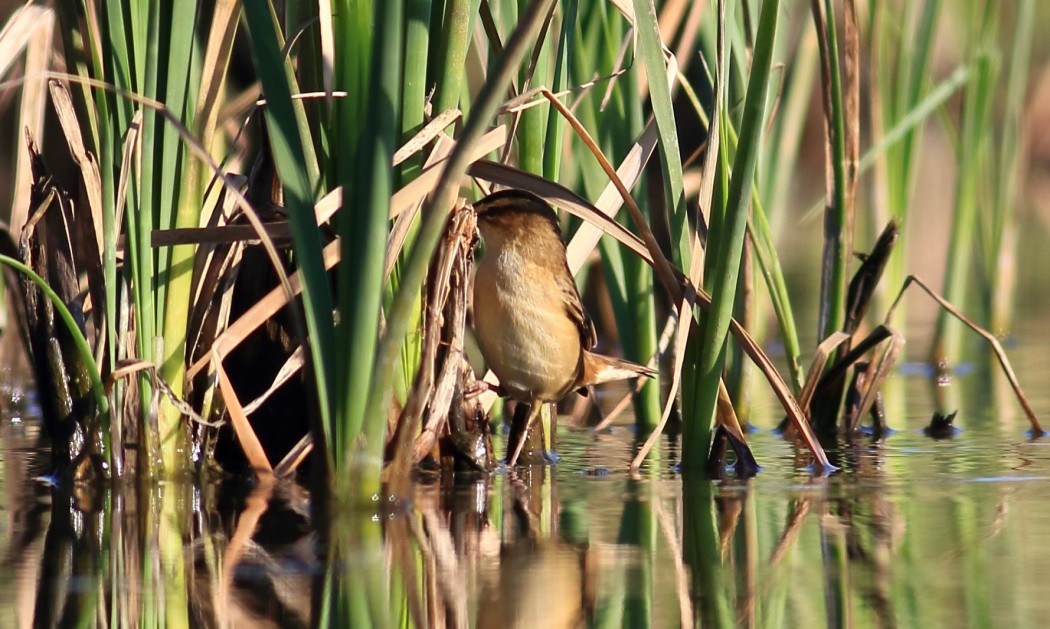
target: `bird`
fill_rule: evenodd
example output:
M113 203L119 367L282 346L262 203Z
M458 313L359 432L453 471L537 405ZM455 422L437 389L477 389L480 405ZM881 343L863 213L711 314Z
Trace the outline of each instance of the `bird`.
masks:
M508 465L513 467L544 403L557 402L572 391L583 390L590 386L629 378L655 376L658 371L634 363L593 352L597 340L594 327L584 308L566 258L566 249L555 212L548 203L535 194L520 189L506 189L491 194L474 203L478 229L485 246L484 254L476 267L473 291L473 304L475 336L486 364L498 378L504 393L530 407L524 430L513 455L508 458Z

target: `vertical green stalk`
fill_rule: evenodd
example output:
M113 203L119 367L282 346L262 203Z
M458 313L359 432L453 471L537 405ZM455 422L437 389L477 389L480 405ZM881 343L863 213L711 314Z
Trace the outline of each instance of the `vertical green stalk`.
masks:
M712 307L700 323L700 351L693 407L687 408L683 434L682 466L697 471L705 466L709 448L720 379L725 361L728 329L736 298L737 284L751 192L760 144L779 9L778 0L763 0L752 64L742 116L739 139L726 198L724 219L716 221L719 213L713 208L708 244L718 243L709 249L706 262L705 285L712 295ZM729 144L723 137L722 146Z
M995 3L987 2L981 10L970 8L970 47L974 52L971 77L964 90L960 133L956 150L957 167L955 201L942 295L948 301L959 306L964 306L972 284L973 240L976 225L979 189L982 181L983 158L992 134L990 126L996 73L995 45L989 41L989 34L994 32L992 9ZM949 355L957 356L960 349L962 325L942 309L938 316L934 337L931 360L936 364L948 361Z
M113 95L108 94L103 98L109 106L100 112L100 132L103 136L99 150L100 170L103 198L103 244L102 259L106 290L105 313L108 362L105 368L112 369L116 360L116 288L117 284L116 261L116 248L117 236L120 226L115 224L116 188L114 174L122 134L131 120L127 101L119 100ZM103 54L107 62L107 76L121 89L134 90L135 86L132 78L128 48L125 36L123 3L117 2L104 8L106 28L103 37Z
M163 625L171 627L189 627L189 604L185 558L185 522L187 518L185 507L189 502L188 489L189 485L185 483L168 483L154 487L154 491L160 493L160 509L157 529L159 557L159 564L162 568L161 585L163 589ZM144 561L143 565L150 565L150 562ZM146 528L146 536L151 534Z
M878 132L881 136L892 129L911 113L927 94L929 88L933 51L942 2L938 0L926 0L921 6L922 14L914 21L911 14L920 9L919 3L905 3L903 16L884 3L873 2L870 13L875 24L872 61L879 97L880 108L876 113L874 124L881 127ZM894 219L906 233L908 212L914 193L924 126L919 124L905 132L900 142L889 148L880 162L885 193L885 212L875 211L880 223L870 226L874 236L888 219ZM906 273L905 251L903 247L888 260L883 283L888 288L883 299L892 299L892 292L903 283ZM913 29L908 27L913 21L917 24Z
M630 360L645 364L657 350L656 325L652 271L640 258L631 254L624 255L619 244L608 237L600 241L602 265L624 355ZM630 138L640 135L644 122L643 102L637 97L642 68L634 66L617 80L603 109L602 102L605 95L602 91L593 91L579 103L576 113L585 126L592 130L605 154L617 159L630 149ZM584 12L583 23L588 32L572 56L575 83L583 83L592 79L595 73L606 77L616 70L619 43L624 38L625 22L617 11L607 11L600 5ZM644 439L656 424L660 415L659 383L650 379L634 398L635 421L638 437ZM592 199L608 185L608 178L584 146L575 144L575 160L565 163L582 171L584 188ZM549 138L545 163L556 162L561 150L554 150L555 144ZM645 198L646 188L643 180L633 190L638 200ZM643 215L648 216L649 203L641 203ZM574 12L563 16L563 20L577 20ZM573 29L581 27L573 23Z
M466 74L464 70L475 18L479 12L481 0L444 0L445 13L442 20L440 32L444 38L441 42L438 63L438 74L435 81L436 89L434 100L434 115L458 106L465 83ZM434 5L436 9L442 3L439 2Z
M185 350L195 248L191 244L158 250L158 272L162 278L158 288L157 320L162 322L161 332L164 338L164 353L160 358L160 375L176 395L182 397L185 368ZM187 150L173 128L164 129L160 179L160 214L157 222L164 228L198 226L202 193L197 189L201 183L195 174L200 172L190 161ZM168 70L166 74L166 104L189 128L193 128L192 116L195 103L191 90L194 61L196 18L187 16L174 21L168 53ZM158 420L164 469L169 475L189 464L185 442L186 434L180 411L166 399L162 403Z
M424 125L427 88L426 78L430 40L429 29L432 0L409 0L406 4L405 27L405 53L401 121L401 142L407 141ZM418 297L414 304L409 327L411 331L406 337L401 352L401 367L393 387L400 403L404 403L419 367L422 337L420 330L422 315L422 298ZM421 154L415 154L400 166L399 184L404 185L413 180L421 170L423 162ZM385 290L385 307L389 307L394 294L399 290L401 272L405 257L403 253L392 272L389 284ZM418 215L413 221L405 241L403 251L410 251L419 225Z
M638 52L644 67L649 87L650 100L660 137L659 149L664 176L666 202L670 212L670 228L673 260L679 268L688 270L691 264L693 235L689 226L688 211L683 196L683 174L678 136L669 87L666 78L666 65L659 36L659 28L656 11L653 0L633 0L638 41Z
M831 0L824 0L824 21L826 45L820 47L822 65L827 73L828 84L823 87L830 97L829 139L834 186L830 206L825 209L824 232L824 245L819 315L818 336L822 339L841 329L845 318L846 296L849 268L851 235L848 231L852 228L847 200L846 158L844 108L842 97L841 74L835 20L835 10ZM814 0L814 12L819 11Z
M403 40L403 5L394 1L377 5L365 127L369 132L362 134L355 158L354 171L342 170L340 174L345 189L351 190L350 215L341 217L339 225L343 244L342 262L339 273L340 319L338 342L344 353L339 378L343 393L337 400L338 407L336 439L336 495L347 496L353 491L363 500L378 492L386 423L385 413L366 415L368 396L376 385L371 376L377 348L390 199L395 179L390 164L400 133L400 117Z
M643 628L652 626L652 610L654 594L654 564L656 556L657 517L652 502L656 496L639 496L645 488L650 487L649 481L633 482L629 484L630 495L624 505L621 517L617 544L637 547L640 556L638 562L628 573L629 578L633 573L634 579L628 578L628 586L623 605L622 626Z
M273 20L266 0L246 0L244 10L250 38L253 60L267 97L266 118L270 146L278 173L284 186L284 198L289 217L296 260L304 280L302 295L305 313L307 331L311 339L310 360L318 398L322 443L326 448L331 442L331 416L334 339L332 323L332 300L327 273L321 256L322 246L313 211L313 191L307 169L302 137L299 132Z
M1013 316L1014 292L1016 288L1016 251L1018 235L1015 206L1017 194L1025 169L1021 157L1021 145L1022 116L1029 74L1035 18L1033 0L1021 0L1018 6L1016 23L1013 33L1013 46L1009 63L1002 134L999 150L998 174L993 185L996 192L989 239L990 244L985 263L986 273L990 284L988 300L991 329L996 331L1009 329Z
M143 111L143 127L141 141L141 178L139 182L139 206L128 211L128 238L134 242L133 278L136 321L136 350L142 359L155 364L159 357L154 352L154 343L158 322L156 315L156 297L155 254L151 245L151 234L156 224L154 211L160 194L155 175L162 165L156 158L163 135L165 121L161 115L150 108ZM153 3L146 12L148 24L146 29L144 90L146 97L159 100L161 87L161 7ZM152 457L160 452L160 443L152 443L158 436L150 429L143 411L142 430L148 456L141 459L151 465L153 461ZM152 384L145 374L139 380L140 398L147 401L152 395Z
M850 565L846 536L846 526L828 514L824 514L821 526L821 547L823 558L827 627L852 627Z
M556 56L554 60L553 79L550 89L557 94L570 86L570 70L569 61L575 53L575 34L578 17L578 0L564 0L561 4L561 26ZM542 173L543 177L551 181L560 181L561 156L564 144L564 132L565 122L560 115L548 116L547 123ZM550 105L544 105L548 110Z
M528 172L543 174L544 168L544 156L546 145L546 135L551 105L544 100L543 103L521 112L517 133L518 151L518 167ZM525 63L519 74L519 85L522 90L540 86L549 86L551 77L550 66L551 33L547 33L542 38L542 43L538 52L533 51L533 56L536 60L535 68L531 68ZM518 0L519 10L523 9L529 0ZM531 81L525 83L529 76L532 69Z
M713 485L707 479L691 476L683 479L682 544L683 559L691 575L691 595L693 599L697 626L719 628L734 626L732 613L726 590L727 579L722 566L718 524L715 507Z

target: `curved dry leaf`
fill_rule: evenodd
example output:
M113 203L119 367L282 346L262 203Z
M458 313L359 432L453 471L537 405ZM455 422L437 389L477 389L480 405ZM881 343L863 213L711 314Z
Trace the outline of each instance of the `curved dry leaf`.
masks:
M458 109L453 108L445 111L436 116L394 153L392 162L395 167L401 164L414 154L420 151L432 140L440 134L449 126L462 117L462 112Z
M633 188L654 153L658 138L658 131L654 121L650 121L639 138L627 153L616 172L627 187ZM604 231L590 222L584 222L575 233L566 248L567 261L571 272L577 273L598 243ZM610 217L615 217L623 204L623 200L613 183L609 183L599 196L594 205L597 210Z
M244 453L251 467L256 470L261 470L272 473L272 467L256 434L242 408L236 393L222 365L222 359L218 354L217 349L213 347L211 354L211 359L216 371L224 402L230 417L231 424Z
M1031 425L1032 433L1040 437L1047 434L1042 428L1029 402L1022 389L1014 371L1005 352L997 338L992 334L969 319L959 310L915 275L908 275L900 292L887 313L885 322L888 327L897 306L906 291L911 284L916 284L944 309L987 341L996 355L1001 368L1008 380Z
M18 128L28 128L33 137L42 140L44 132L44 117L46 102L47 82L40 77L46 76L52 44L55 19L54 10L34 5L26 5L17 11L0 34L0 48L6 48L0 54L0 76L13 63L21 49L20 45L25 48L24 81L20 102ZM16 240L29 214L32 177L30 161L25 151L19 150L16 154L15 174L9 222Z
M69 91L65 84L57 80L50 80L49 87L53 104L73 159L80 169L82 182L85 188L95 231L98 251L103 251L102 215L103 208L101 179L97 164L88 154L81 133L81 127L78 121Z
M851 338L849 334L840 331L831 335L819 344L814 354L807 378L798 398L799 405L803 409L808 411L811 400L823 373L825 367L831 355L838 347Z

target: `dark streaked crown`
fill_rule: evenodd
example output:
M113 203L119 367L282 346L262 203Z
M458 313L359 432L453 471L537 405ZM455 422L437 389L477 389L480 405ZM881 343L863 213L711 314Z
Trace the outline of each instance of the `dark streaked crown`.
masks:
M507 189L490 194L473 204L478 217L479 222L500 223L512 223L522 220L527 220L530 216L545 219L560 238L561 228L556 214L549 204L540 197L530 192L517 189Z

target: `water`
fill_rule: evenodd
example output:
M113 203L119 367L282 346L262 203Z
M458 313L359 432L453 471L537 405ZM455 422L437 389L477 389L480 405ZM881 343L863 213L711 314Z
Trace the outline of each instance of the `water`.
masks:
M673 448L664 443L663 459L633 478L626 470L633 434L624 423L603 434L565 429L559 435L560 464L522 476L505 474L448 484L423 479L410 505L378 501L372 508L338 515L331 543L323 545L312 531L309 494L296 485L264 486L242 479L207 486L167 482L146 491L59 491L42 479L49 471L36 443L40 430L30 398L9 387L0 427L0 463L4 490L0 503L4 569L0 574L0 626L69 625L309 626L324 608L332 625L529 626L833 626L1050 626L1050 501L1050 439L1029 440L1025 418L1002 377L976 362L947 388L937 388L917 369L904 369L887 383L887 418L896 432L882 443L864 437L828 452L843 470L826 478L812 475L804 455L769 429L780 420L774 400L759 390L751 445L764 471L751 481L684 479L673 470ZM1046 339L1032 322L1009 351L1038 415L1050 419ZM935 441L921 431L939 405L957 411L959 434Z

